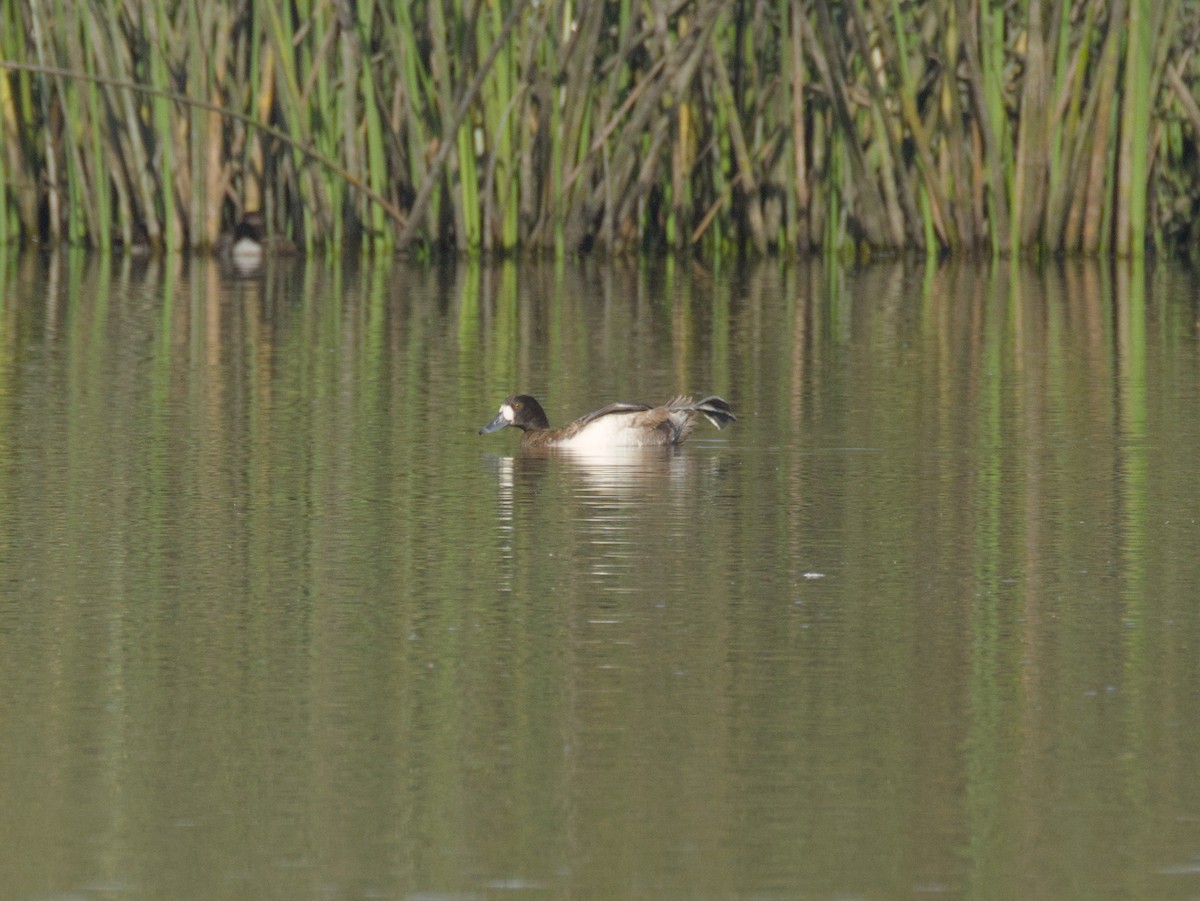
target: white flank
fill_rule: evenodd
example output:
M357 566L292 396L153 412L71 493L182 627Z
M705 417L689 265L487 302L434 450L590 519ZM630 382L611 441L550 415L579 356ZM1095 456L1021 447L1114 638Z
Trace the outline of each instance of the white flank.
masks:
M580 451L602 451L614 448L643 446L661 443L661 435L654 433L647 434L644 430L636 427L634 422L639 413L612 413L591 422L572 438L562 441L556 442L555 446Z
M243 270L254 269L261 265L263 260L263 248L258 242L244 238L237 241L232 248L231 254L234 265Z

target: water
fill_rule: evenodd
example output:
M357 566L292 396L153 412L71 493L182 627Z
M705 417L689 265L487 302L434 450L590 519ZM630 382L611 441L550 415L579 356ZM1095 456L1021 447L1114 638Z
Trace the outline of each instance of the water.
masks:
M861 270L768 264L725 273L671 264L427 268L292 262L243 278L209 265L22 256L0 267L0 896L17 899L740 897L1193 897L1200 892L1200 479L1200 357L1196 276L1181 267L879 265ZM609 458L521 455L514 432L477 436L507 393L534 393L557 424L613 399L661 401L679 391L722 394L740 418L722 433L703 423L681 451Z

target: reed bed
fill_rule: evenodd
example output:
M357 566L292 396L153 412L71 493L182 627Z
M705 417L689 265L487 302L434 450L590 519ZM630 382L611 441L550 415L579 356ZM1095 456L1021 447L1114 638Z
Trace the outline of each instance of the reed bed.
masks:
M905 251L1139 253L1195 247L1200 200L1199 5L1172 0L758 0L308 0L204 3L166 0L16 0L0 5L0 241L74 242L103 247L208 248L246 211L260 210L270 230L303 247L475 252L688 250L702 254Z

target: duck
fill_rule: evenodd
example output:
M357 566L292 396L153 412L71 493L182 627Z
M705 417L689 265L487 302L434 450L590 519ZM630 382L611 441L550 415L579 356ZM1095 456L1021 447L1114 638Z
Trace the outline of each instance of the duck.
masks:
M540 403L531 395L515 394L505 399L494 419L478 430L479 435L493 433L510 426L522 431L521 447L526 448L561 448L577 450L602 450L617 448L666 446L679 445L691 434L699 417L703 416L719 430L737 420L730 404L718 396L709 396L695 403L690 396L678 396L658 406L642 403L611 403L587 414L560 428L553 429Z
M213 247L218 256L232 264L238 271L251 272L258 269L267 255L285 255L295 252L295 246L285 237L278 235L267 235L265 219L259 210L250 210L245 213L232 230L221 235Z

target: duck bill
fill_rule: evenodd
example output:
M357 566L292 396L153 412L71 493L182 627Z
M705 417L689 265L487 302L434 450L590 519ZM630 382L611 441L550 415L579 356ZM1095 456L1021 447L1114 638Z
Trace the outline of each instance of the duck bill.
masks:
M505 416L502 409L491 422L479 429L478 434L486 434L498 431L509 425L509 422Z

